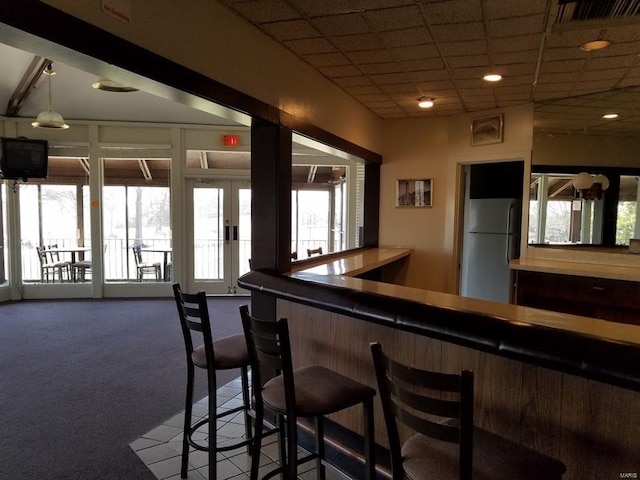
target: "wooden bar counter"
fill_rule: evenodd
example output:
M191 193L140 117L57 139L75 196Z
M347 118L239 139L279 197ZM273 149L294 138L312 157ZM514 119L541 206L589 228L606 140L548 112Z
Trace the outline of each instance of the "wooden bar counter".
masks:
M379 248L347 252L301 265L288 275L265 271L252 271L239 280L240 286L277 297L278 315L289 319L295 366L313 363L324 365L365 383L376 385L369 350L369 342L379 341L389 355L403 362L439 371L456 372L463 368L474 370L475 377L475 416L477 424L513 440L562 460L567 466L566 480L578 480L619 478L626 473L640 473L640 327L526 307L490 302L359 278L387 268L378 278L388 281L400 262L407 262L408 249ZM353 410L331 417L334 422L362 434L359 411ZM387 447L386 432L380 406L376 403L376 441Z

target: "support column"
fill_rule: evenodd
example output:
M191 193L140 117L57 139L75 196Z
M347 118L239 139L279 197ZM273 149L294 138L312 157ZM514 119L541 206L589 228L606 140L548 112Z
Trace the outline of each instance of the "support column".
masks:
M254 118L251 130L251 198L252 208L251 213L252 235L251 257L252 269L256 270L263 269L273 270L277 272L286 272L290 270L291 229L292 131L279 125ZM276 297L252 291L252 313L260 318L276 320Z

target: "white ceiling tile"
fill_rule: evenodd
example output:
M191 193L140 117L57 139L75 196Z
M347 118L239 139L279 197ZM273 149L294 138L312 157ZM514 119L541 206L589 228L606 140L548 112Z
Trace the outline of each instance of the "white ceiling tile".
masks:
M541 38L541 35L518 35L516 36L512 36L501 38L497 38L489 40L490 49L492 53L496 53L515 52L531 50L538 50Z
M396 103L391 100L387 95L379 94L372 94L368 95L361 95L355 96L366 105L370 107L387 108L396 106Z
M371 50L352 52L346 54L347 57L354 63L361 65L365 64L390 62L394 61L394 59L389 51L385 49L381 50Z
M373 84L372 80L368 76L362 75L357 76L351 76L338 78L334 79L334 82L339 85L346 88L351 87L369 85Z
M346 65L350 65L351 62L345 56L340 53L335 52L333 53L327 53L319 54L307 55L303 57L308 63L315 67L333 66Z
M487 55L470 55L468 56L457 56L449 57L447 61L450 67L454 68L473 67L485 67L490 65L489 58Z
M391 51L392 55L398 60L409 60L440 57L438 51L434 44L421 44L423 45L408 46L404 47L394 48Z
M455 95L454 85L451 80L435 80L433 81L424 82L422 81L417 83L418 88L425 91L441 91L446 90L452 92L453 95Z
M531 62L530 63L507 65L498 66L492 70L497 70L503 74L505 78L524 75L533 75L535 72L535 63Z
M472 40L481 40L485 38L484 26L482 22L470 22L468 23L464 23L449 25L434 25L432 28L433 33L436 41L441 43L444 42L467 41Z
M540 73L538 80L540 82L549 83L553 83L574 82L578 80L581 72L560 72L558 73Z
M338 36L331 37L331 40L336 47L344 52L348 52L366 50L379 50L384 48L384 46L377 37L377 36L371 33L367 33L363 34Z
M475 41L449 42L444 42L439 44L440 50L445 57L464 55L484 55L488 53L487 44L486 40L477 40Z
M361 71L356 67L352 65L347 65L343 66L336 66L318 67L318 71L319 71L324 75L330 78L343 77L348 77L355 76L361 74Z
M333 0L320 2L316 0L288 0L291 5L305 15L310 17L340 14L352 10L351 0Z
M397 47L417 45L431 43L433 40L428 30L422 26L418 28L405 29L380 32L379 35L383 42L388 47Z
M498 65L502 65L519 64L531 63L535 64L537 60L538 54L538 50L529 50L527 51L514 52L504 53L500 53L492 55L492 59L494 64Z
M589 58L586 64L586 69L589 70L616 69L623 68L625 71L636 63L637 59L626 55L628 56L600 57L593 57Z
M363 64L359 67L366 73L370 75L385 74L403 72L402 68L398 64L394 62L386 63Z
M258 23L273 22L296 19L302 17L284 0L253 0L234 4L231 6L239 13L253 23Z
M347 14L349 15L330 16L318 17L311 19L311 23L323 34L327 36L334 36L360 34L365 33L369 31L367 24L359 14Z
M428 4L423 7L427 20L430 25L482 21L482 9L480 0L452 0L445 2L435 2Z
M374 85L365 85L361 86L357 86L349 87L345 88L346 91L352 95L376 94L383 93L379 87Z
M407 71L412 72L431 70L438 70L443 69L444 65L443 61L439 58L426 58L424 59L409 60L407 61L399 62L402 67Z
M510 37L519 35L538 34L544 32L546 19L544 15L528 15L528 16L490 20L487 25L487 33L490 38Z
M447 71L441 69L439 70L435 70L415 71L409 73L409 77L415 82L423 82L438 81L449 80L449 76Z
M374 82L379 85L389 84L406 83L411 81L410 77L404 73L395 73L391 74L372 75L371 77Z
M540 72L545 73L570 72L575 71L579 71L583 69L585 64L584 58L579 60L550 61L545 61L541 63Z
M595 70L583 72L580 78L581 81L586 82L591 82L601 80L616 80L623 77L623 76L627 71L627 69L605 69L603 70Z
M393 8L383 9L375 11L367 11L363 14L372 29L379 32L407 28L416 27L424 25L424 20L419 8L416 6L404 6Z
M504 0L484 0L483 2L484 10L486 17L490 19L515 17L516 16L535 14L543 14L546 12L547 0L506 1Z
M284 45L300 56L310 54L334 52L336 49L330 42L323 38L317 38L315 39L307 39L293 40L284 42Z
M403 83L401 84L389 84L381 85L380 88L383 91L390 94L394 93L408 93L416 91L416 85L413 83Z
M558 48L545 48L543 55L543 61L562 60L569 60L584 59L589 57L589 52L584 52L578 48L572 47L562 47Z
M481 79L484 74L486 73L487 69L486 67L471 67L467 68L458 68L452 69L452 77L455 79Z
M272 23L264 25L265 31L279 41L308 38L316 38L320 36L320 34L307 20L290 20L292 21L287 21Z

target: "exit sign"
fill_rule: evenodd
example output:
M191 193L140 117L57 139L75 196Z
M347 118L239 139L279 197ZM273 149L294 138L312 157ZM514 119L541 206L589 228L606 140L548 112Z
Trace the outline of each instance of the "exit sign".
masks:
M223 146L232 147L238 146L240 143L239 135L235 134L228 134L222 136L222 142Z

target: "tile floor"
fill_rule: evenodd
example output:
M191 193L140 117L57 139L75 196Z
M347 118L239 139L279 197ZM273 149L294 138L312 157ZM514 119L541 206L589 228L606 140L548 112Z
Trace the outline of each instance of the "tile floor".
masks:
M182 430L184 415L183 411L152 430L130 444L131 448L159 480L179 480L182 442ZM250 459L245 448L238 449L218 454L218 480L247 480L250 468ZM219 442L236 440L244 435L243 413L238 413L217 421L217 433ZM230 409L242 403L240 378L220 388L217 392L218 410ZM265 438L261 454L260 465L260 477L277 466L278 453L276 435ZM190 469L187 478L198 480L208 479L208 456L206 452L192 450L189 456ZM316 478L315 462L310 462L299 467L299 480L311 480ZM207 397L193 405L194 422L207 415ZM341 480L349 478L327 466L326 471L326 480ZM206 438L207 432L202 432L202 439Z

